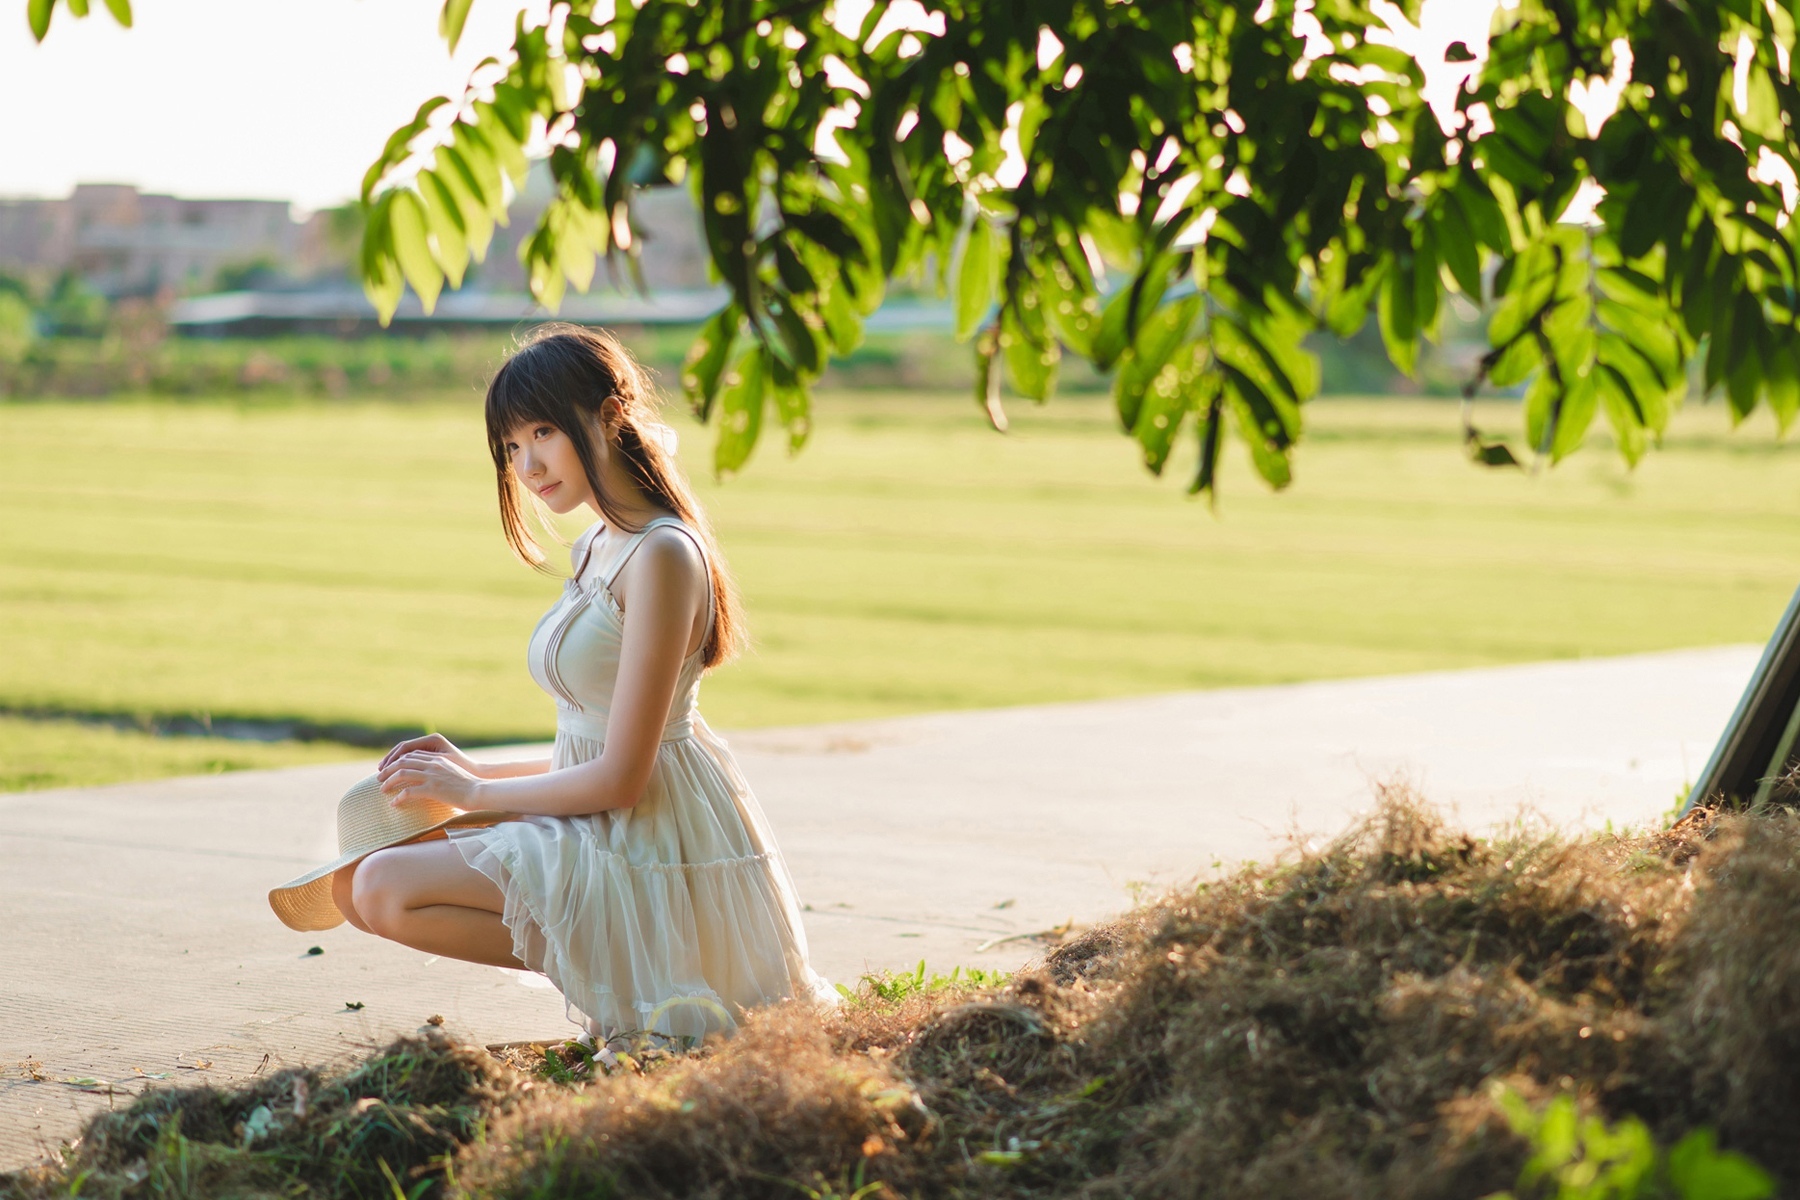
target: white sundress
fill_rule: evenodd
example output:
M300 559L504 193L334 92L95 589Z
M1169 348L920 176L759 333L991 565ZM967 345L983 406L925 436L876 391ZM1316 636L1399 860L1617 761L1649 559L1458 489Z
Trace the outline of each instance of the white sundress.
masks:
M641 1031L688 1039L733 1030L744 1009L795 996L835 1004L837 992L810 968L795 890L766 820L726 746L703 722L695 704L703 668L698 652L684 661L650 781L635 807L571 817L524 816L489 827L448 831L467 863L497 884L505 898L503 917L521 962L549 977L598 1040ZM620 571L651 530L666 526L681 530L705 553L705 546L681 520L665 516L632 535L590 583L581 577L604 526L596 524L575 545L576 573L533 632L529 654L530 673L558 704L552 770L564 769L601 756L620 654L624 615L610 589ZM713 616L709 574L708 634Z

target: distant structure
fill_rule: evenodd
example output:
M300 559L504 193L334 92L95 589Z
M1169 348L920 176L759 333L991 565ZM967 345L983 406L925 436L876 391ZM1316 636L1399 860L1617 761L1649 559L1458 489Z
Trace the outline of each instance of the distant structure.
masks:
M260 200L199 200L142 192L130 185L82 184L64 199L0 199L0 269L29 276L54 277L72 269L96 289L109 296L146 295L164 291L189 292L210 287L222 269L262 262L280 266L296 261L306 227L293 221L287 202Z
M303 311L332 310L335 324L360 323L362 316L323 298L358 293L352 274L356 238L354 214L324 210L298 222L284 201L183 198L140 191L127 184L82 184L62 199L0 199L0 270L45 282L71 270L107 297L154 295L199 297L218 290L234 273L260 267L252 295L315 294L316 304L294 299L250 320L266 331ZM652 293L698 292L711 289L698 212L686 188L660 187L639 190L634 200L642 276ZM509 225L497 229L485 261L472 267L464 285L469 311L518 311L527 286L517 252L553 195L548 169L538 162L509 210ZM612 281L602 266L595 292L631 289L628 277ZM209 333L226 331L209 321ZM258 307L240 300L238 309Z

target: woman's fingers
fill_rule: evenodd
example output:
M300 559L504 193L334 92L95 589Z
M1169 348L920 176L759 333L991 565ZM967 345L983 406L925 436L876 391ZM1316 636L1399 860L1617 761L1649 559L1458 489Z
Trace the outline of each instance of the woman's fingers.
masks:
M396 796L410 789L414 789L427 785L430 779L429 774L424 770L416 768L397 768L382 782L382 790L391 796Z
M393 772L408 768L422 768L442 760L443 756L436 752L424 750L413 750L384 763L378 771L378 778L385 784Z
M428 734L401 742L388 752L380 764L380 768L385 768L398 759L410 753L423 750L441 752L446 752L453 748L447 739L440 734Z

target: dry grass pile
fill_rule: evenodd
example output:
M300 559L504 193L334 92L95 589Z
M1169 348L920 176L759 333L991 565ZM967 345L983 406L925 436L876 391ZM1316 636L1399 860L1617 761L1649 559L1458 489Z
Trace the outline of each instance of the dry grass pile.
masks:
M687 1058L659 1053L605 1075L571 1050L532 1073L465 1049L401 1044L347 1076L282 1075L245 1094L162 1091L96 1123L66 1163L0 1180L0 1196L146 1194L225 1195L257 1190L387 1198L440 1189L500 1197L1176 1196L1470 1198L1514 1187L1529 1150L1505 1119L1503 1096L1643 1122L1665 1146L1702 1126L1773 1172L1787 1194L1800 1187L1800 882L1800 816L1695 817L1670 832L1564 841L1527 834L1477 842L1406 797L1391 794L1371 819L1326 848L1175 895L1066 944L1000 989L947 989L891 1001L865 985L859 1000L828 1016L800 1010L761 1013L733 1040ZM409 1099L369 1090L383 1063L413 1062ZM258 1105L281 1115L258 1140L243 1132ZM192 1166L181 1188L163 1187L180 1145ZM308 1115L292 1116L294 1081L306 1080ZM381 1133L355 1124L378 1112Z
M491 1119L511 1110L534 1086L501 1066L482 1048L456 1046L441 1036L400 1041L372 1057L334 1074L308 1068L278 1071L241 1090L169 1088L151 1090L126 1109L97 1116L59 1165L0 1177L0 1196L197 1196L314 1195L376 1197L423 1195L445 1181L457 1152L477 1136Z

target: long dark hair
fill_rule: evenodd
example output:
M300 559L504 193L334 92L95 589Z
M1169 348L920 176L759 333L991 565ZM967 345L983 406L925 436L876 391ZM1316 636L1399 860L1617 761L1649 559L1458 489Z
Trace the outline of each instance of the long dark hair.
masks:
M742 615L735 590L706 517L676 460L657 434L656 399L641 367L610 333L558 322L536 328L500 368L488 386L485 405L486 428L497 476L501 523L508 543L521 560L539 570L551 571L542 549L527 526L522 500L523 489L513 470L506 447L506 436L521 424L543 423L557 428L573 442L592 493L606 524L635 531L625 520L617 498L608 493L597 467L593 438L607 436L601 408L608 399L616 400L620 416L611 443L636 484L655 502L679 516L704 543L714 599L714 619L702 651L705 665L712 668L730 657L741 639Z

